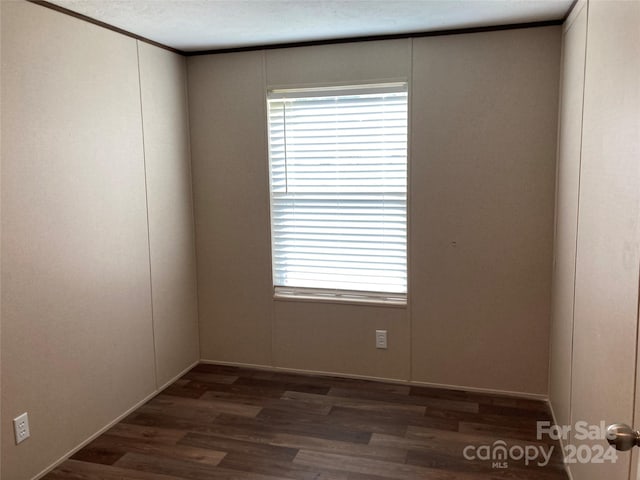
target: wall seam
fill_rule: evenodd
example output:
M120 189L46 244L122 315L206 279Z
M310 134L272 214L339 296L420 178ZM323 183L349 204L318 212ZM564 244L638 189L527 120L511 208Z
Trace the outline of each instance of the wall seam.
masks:
M189 86L188 59L183 57L184 73L184 95L186 102L187 115L186 118L187 124L188 146L189 185L191 200L191 216L193 227L193 247L195 278L196 319L197 333L197 356L198 360L202 360L201 331L200 304L198 283L199 273L199 267L197 241L197 233L195 209L195 200L193 174L192 136L191 133L191 118L190 105Z
M576 233L574 262L572 314L571 319L571 342L570 349L571 353L570 374L569 405L569 422L572 423L573 419L573 391L574 361L575 329L575 313L577 282L578 249L579 239L580 209L581 184L583 144L585 95L586 87L587 52L589 8L588 1L585 10L586 20L585 37L584 41L585 45L583 67L582 104L580 131L580 150L578 166L578 187L577 198L578 196L575 226Z
M560 165L561 134L562 120L562 111L564 79L565 39L565 32L562 32L561 39L560 72L558 103L558 118L556 142L556 158L555 183L554 222L551 281L549 337L548 376L547 387L550 405L553 403L551 398L552 386L553 342L553 328L555 323L554 312L554 305L556 277L557 251L558 211L558 202L560 187L559 179Z
M140 62L140 54L139 41L136 40L137 65L138 71L138 82L140 107L141 129L142 138L143 158L145 193L146 221L147 227L147 241L148 249L149 271L150 302L151 312L151 322L154 358L154 381L156 392L158 389L158 361L155 328L155 322L153 298L153 286L150 231L149 200L147 172L146 153L144 127L144 114L143 109L142 84Z
M413 311L412 307L413 303L412 268L411 269L412 261L413 244L412 237L412 195L412 175L411 175L413 159L413 84L414 46L414 38L409 38L409 51L408 96L408 119L407 142L408 146L407 171L407 225L407 288L407 308L406 312L407 318L408 340L407 344L408 348L408 365L407 374L409 382L413 380Z
M266 177L269 183L269 196L268 200L269 206L269 219L267 236L270 240L269 244L270 248L270 279L273 289L273 249L272 226L272 209L271 186L271 170L270 149L269 130L268 111L266 110L267 100L267 55L266 50L261 50L261 64L262 86L264 98L262 104L263 119L265 117L265 130L263 132L263 144L267 153L266 172ZM276 329L276 304L272 295L270 314L270 338L271 342L270 347L270 365L276 367L275 355Z

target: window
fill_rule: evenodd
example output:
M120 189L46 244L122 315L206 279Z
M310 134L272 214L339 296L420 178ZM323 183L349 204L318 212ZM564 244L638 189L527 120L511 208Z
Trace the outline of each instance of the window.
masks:
M406 304L407 273L407 84L399 83L306 89L272 90L268 96L273 276L276 296L321 298Z

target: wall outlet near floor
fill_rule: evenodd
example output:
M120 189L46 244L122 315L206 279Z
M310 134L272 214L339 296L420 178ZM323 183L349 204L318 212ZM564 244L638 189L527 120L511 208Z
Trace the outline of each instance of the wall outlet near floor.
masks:
M387 330L376 330L376 348L381 349L387 349Z
M30 430L29 425L28 414L26 412L13 419L16 445L30 437Z

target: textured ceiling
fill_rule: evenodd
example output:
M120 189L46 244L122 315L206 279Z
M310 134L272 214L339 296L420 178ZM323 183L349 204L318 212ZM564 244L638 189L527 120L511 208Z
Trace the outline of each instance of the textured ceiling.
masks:
M49 0L52 3L149 39L180 50L189 51L243 47L295 42L326 40L365 36L409 33L562 19L570 7L573 0Z

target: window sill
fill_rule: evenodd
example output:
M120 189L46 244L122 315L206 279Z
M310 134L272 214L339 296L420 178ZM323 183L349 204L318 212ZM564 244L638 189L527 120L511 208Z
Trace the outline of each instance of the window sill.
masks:
M307 302L371 306L395 308L406 308L407 304L407 297L403 294L397 294L366 292L346 291L300 288L281 287L275 287L273 300L280 301Z

